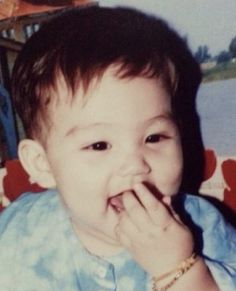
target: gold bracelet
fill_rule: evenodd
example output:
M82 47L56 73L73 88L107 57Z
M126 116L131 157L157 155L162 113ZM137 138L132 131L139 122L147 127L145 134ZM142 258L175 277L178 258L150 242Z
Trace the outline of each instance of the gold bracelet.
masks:
M153 283L152 288L153 291L165 291L169 289L179 278L183 275L194 265L198 258L196 254L194 252L189 258L185 260L176 268L167 273L156 278L157 277L153 277L152 279ZM164 286L163 287L159 287L157 286L157 282L158 282L173 274L175 274L174 278L168 283Z

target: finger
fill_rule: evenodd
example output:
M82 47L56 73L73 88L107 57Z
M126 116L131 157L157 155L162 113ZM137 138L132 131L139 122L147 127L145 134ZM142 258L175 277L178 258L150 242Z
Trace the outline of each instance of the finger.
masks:
M127 234L125 235L136 236L139 234L139 230L135 224L133 222L128 215L129 214L124 213L121 217L119 223L119 228L121 232Z
M139 231L135 224L132 221L129 216L125 213L123 213L120 219L115 231L116 233L116 235L121 244L127 247L131 245L132 240L134 240L138 239L139 235Z
M124 194L122 198L124 207L127 214L130 218L134 225L140 230L142 230L150 225L152 222L147 212L136 196L133 192L130 191L125 193Z
M151 192L144 184L140 183L134 185L134 189L137 196L140 201L145 209L147 210L158 207L160 203L160 202Z
M164 203L159 200L142 184L135 184L134 187L136 193L141 202L152 220L155 225L159 226L164 228L171 223L173 219L171 214L167 208L164 204Z
M171 197L169 196L163 196L162 200L164 204L169 206L170 208L171 206Z
M179 216L175 211L172 205L172 197L168 196L164 196L162 200L165 205L167 205L170 212L173 217L178 223L183 224L183 223Z
M174 218L176 218L176 220L179 220L179 216L178 215L175 211L172 205L172 200L171 198L173 197L167 196L163 196L162 201L167 207L169 211Z
M131 242L130 237L129 237L123 232L122 231L119 226L118 224L115 229L116 238L120 245L121 245L126 248L129 248L131 244Z

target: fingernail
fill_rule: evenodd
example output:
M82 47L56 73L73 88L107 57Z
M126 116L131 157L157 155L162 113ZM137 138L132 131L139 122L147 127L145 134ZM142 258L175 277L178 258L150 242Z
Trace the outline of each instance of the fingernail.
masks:
M171 197L169 196L164 196L162 199L165 204L170 205L171 205Z

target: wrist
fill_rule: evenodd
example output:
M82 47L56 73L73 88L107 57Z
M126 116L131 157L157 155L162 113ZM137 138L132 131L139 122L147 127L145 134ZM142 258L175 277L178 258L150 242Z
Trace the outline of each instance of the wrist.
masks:
M220 290L210 272L208 268L203 259L204 258L198 257L197 261L195 262L193 266L170 287L166 289L161 289L160 287L166 286L174 276L165 278L164 280L158 283L163 284L159 286L156 286L160 289L151 289L154 291L163 291L167 290L176 291L182 290L180 291L190 291L188 290L195 291L203 290L214 291L218 291Z
M182 262L175 268L157 277L155 276L152 277L152 284L153 282L152 289L154 291L165 291L172 287L179 279L180 278L192 268L197 261L198 257L194 252L191 256Z

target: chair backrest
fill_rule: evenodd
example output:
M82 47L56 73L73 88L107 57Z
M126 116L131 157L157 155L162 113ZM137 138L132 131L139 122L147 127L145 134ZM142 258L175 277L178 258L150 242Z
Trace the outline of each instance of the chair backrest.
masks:
M21 165L19 161L20 160L9 160L5 162L5 168L2 168L0 172L0 191L1 195L0 206L2 208L6 207L9 203L13 201L23 193L28 191L37 193L38 192L44 190L35 183L30 180L30 178Z

